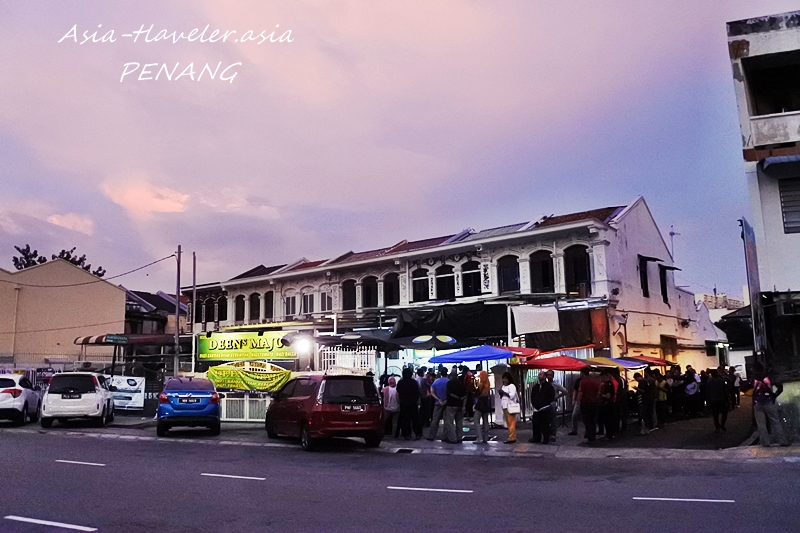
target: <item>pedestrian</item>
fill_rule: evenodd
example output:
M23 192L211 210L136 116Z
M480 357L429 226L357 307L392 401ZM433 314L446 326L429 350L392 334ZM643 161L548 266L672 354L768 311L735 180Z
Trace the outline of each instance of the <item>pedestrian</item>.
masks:
M581 379L578 396L578 401L585 428L584 438L590 443L594 443L596 438L597 420L597 415L599 400L599 385L596 379L590 375L588 367L584 367L581 371Z
M732 381L731 398L730 402L732 410L734 407L739 407L740 403L741 379L741 375L737 372L735 366L730 366L728 373Z
M532 437L529 442L536 443L549 444L552 433L551 425L553 422L552 413L553 409L552 404L555 398L555 390L549 380L549 373L545 371L541 370L538 375L538 382L533 385L530 390L530 399L533 410L531 419L532 423Z
M392 376L387 378L387 385L383 390L383 398L385 429L385 433L391 437L397 438L399 429L398 423L400 412L400 405L397 393L396 384L396 378Z
M405 440L411 440L413 431L415 440L419 440L422 436L422 429L420 421L418 408L420 399L419 386L413 375L413 369L409 367L404 367L402 373L402 378L397 385L397 394L400 406L400 423L402 435Z
M672 378L671 390L672 394L672 414L674 418L682 418L687 414L686 405L685 383L684 376L681 372L679 366L675 366L671 368Z
M465 364L461 368L461 377L465 385L466 395L464 406L464 416L467 418L473 418L474 414L474 397L477 389L474 375Z
M416 381L418 385L420 399L419 402L419 415L421 424L426 428L429 424L433 408L432 399L430 395L430 387L431 383L426 376L426 367L422 367L417 370Z
M509 372L505 372L502 376L502 385L498 392L501 398L501 405L508 430L508 435L505 444L511 444L516 442L516 430L517 416L520 411L520 407L518 393L512 377Z
M619 432L625 432L627 425L627 421L629 414L629 392L627 380L621 376L620 370L617 366L611 369L612 377L615 381L617 385L616 391L617 395L616 407L617 417L620 421Z
M489 438L489 415L492 410L490 398L490 393L491 387L488 372L483 370L478 370L478 383L475 398L474 412L475 410L474 420L476 431L476 443L487 443Z
M458 374L455 368L452 368L446 389L445 432L442 442L457 444L462 442L463 422L463 403L466 396L466 392L463 380Z
M580 383L582 378L582 374L579 374L578 378L574 382L572 388L572 405L571 426L571 430L567 435L578 435L578 425L581 418L580 405L579 400L578 400Z
M781 446L788 446L789 444L784 432L775 399L783 392L783 385L765 372L761 363L756 362L754 366L753 399L755 417L759 433L759 441L762 446L769 447L773 440L777 440Z
M707 381L705 390L706 396L706 401L712 413L715 429L715 433L726 432L725 424L727 420L728 406L728 396L724 379L719 374L718 369L711 369L709 372L709 378Z
M613 440L616 435L616 431L619 425L615 415L615 390L614 381L609 370L603 370L600 376L601 381L599 393L599 417L605 430L605 435L608 440Z
M638 372L634 374L634 379L637 383L636 396L636 401L638 408L638 418L640 429L640 434L645 435L649 434L649 428L647 423L649 415L648 416L648 411L645 406L645 395L647 394L648 382L641 373Z
M687 369L683 379L684 383L685 402L686 406L687 418L693 418L697 417L701 406L700 403L700 379L694 371L691 366L687 366Z
M653 371L656 399L656 421L657 427L664 427L666 424L668 409L668 395L669 387L665 378L658 369Z
M429 432L427 437L429 441L434 441L437 435L440 422L444 417L446 406L447 393L446 389L448 381L446 368L440 364L439 371L439 378L434 381L431 386L431 395L434 401L434 405Z
M548 370L546 374L548 383L553 387L555 394L554 398L551 404L550 414L551 420L550 426L551 430L551 440L555 442L557 435L557 418L556 420L558 400L568 395L568 390L554 380L555 375L553 370Z

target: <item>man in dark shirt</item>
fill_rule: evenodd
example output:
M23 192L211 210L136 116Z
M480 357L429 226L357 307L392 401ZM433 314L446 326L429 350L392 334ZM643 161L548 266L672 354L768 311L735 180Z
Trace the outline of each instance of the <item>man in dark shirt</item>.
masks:
M407 366L402 372L403 377L397 385L397 393L400 406L400 423L403 439L410 440L412 428L415 436L415 440L419 440L422 435L422 429L419 416L418 405L420 396L418 383L413 377L413 370Z
M728 406L728 395L725 382L716 369L709 370L709 378L706 384L705 392L708 405L711 410L715 427L715 433L726 432L725 424L727 420Z
M578 435L578 423L581 418L580 405L578 401L579 390L581 379L580 375L575 381L572 388L572 415L571 420L572 428L568 435Z
M466 396L466 388L464 384L463 379L458 376L457 372L454 368L450 374L450 378L446 387L447 396L445 414L445 422L444 426L445 434L443 441L455 444L462 442L463 417L463 402Z
M531 387L531 404L533 408L532 421L533 436L528 442L549 444L552 431L551 425L552 419L551 413L552 403L555 399L555 391L553 386L547 379L547 374L544 370L540 370L537 383Z
M578 400L585 428L585 438L587 438L589 443L595 442L597 428L596 424L599 398L599 385L596 379L590 375L588 367L581 369L581 381L578 396Z

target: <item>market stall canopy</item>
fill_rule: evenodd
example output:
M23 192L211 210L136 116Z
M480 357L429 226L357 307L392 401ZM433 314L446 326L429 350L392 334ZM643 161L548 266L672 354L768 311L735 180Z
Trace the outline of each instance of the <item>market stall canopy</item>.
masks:
M676 364L665 359L653 357L645 356L627 356L620 359L642 362L651 365L668 367Z
M583 360L588 364L594 366L616 367L622 370L632 370L644 368L648 365L640 361L631 361L623 359L600 357L594 357Z
M449 350L467 347L471 347L482 342L475 339L460 340L450 336L434 332L431 334L427 334L404 338L392 338L391 341L404 349L427 350Z
M398 316L392 331L392 340L399 338L412 338L422 335L447 335L463 341L469 338L484 338L494 337L507 338L508 331L507 309L505 305L488 305L481 302L457 305L447 305L437 309L424 311L404 310Z
M578 371L588 366L584 361L567 356L553 356L555 357L536 358L514 366L518 366L526 368L534 368L551 370L572 371Z
M519 358L526 359L534 358L538 357L542 355L541 351L535 348L531 348L517 347L510 346L508 347L501 347L502 349L510 351L513 355Z
M514 355L508 350L503 348L487 345L483 345L433 357L429 359L429 363L450 363L469 362L490 360L507 359Z

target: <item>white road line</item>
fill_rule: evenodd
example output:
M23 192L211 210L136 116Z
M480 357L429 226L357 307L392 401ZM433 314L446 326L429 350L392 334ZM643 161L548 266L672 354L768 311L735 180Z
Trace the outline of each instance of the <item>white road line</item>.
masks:
M85 465L94 466L105 467L106 465L107 464L88 462L77 461L65 460L55 460L55 462L70 464L74 464Z
M239 479L254 480L265 481L267 478L255 477L244 476L228 475L221 474L205 473L201 473L201 476L217 477L228 478Z
M97 531L97 528L88 527L51 521L42 520L17 516L10 515L4 517L5 519L22 522L68 529L91 532L93 531Z
M395 486L387 486L387 489L394 490L418 491L429 492L435 492L458 493L472 493L475 491L469 490L446 489L426 488L403 487Z
M633 497L633 500L658 501L692 502L715 503L735 503L735 500L709 499L700 499L678 498L668 498L646 497Z

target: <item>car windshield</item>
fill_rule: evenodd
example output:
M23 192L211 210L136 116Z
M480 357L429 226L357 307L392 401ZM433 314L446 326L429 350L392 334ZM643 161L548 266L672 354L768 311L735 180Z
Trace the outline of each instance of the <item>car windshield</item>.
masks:
M211 381L203 379L170 379L167 383L164 389L166 391L211 391L211 392L215 391L214 385Z
M61 374L53 377L49 388L49 393L84 393L95 392L95 384L91 375L73 375Z
M0 378L0 387L16 387L16 383L13 379L5 378Z
M350 402L354 400L371 403L378 401L378 395L374 384L371 380L363 378L335 378L326 380L323 395L323 402L328 403L333 403Z

